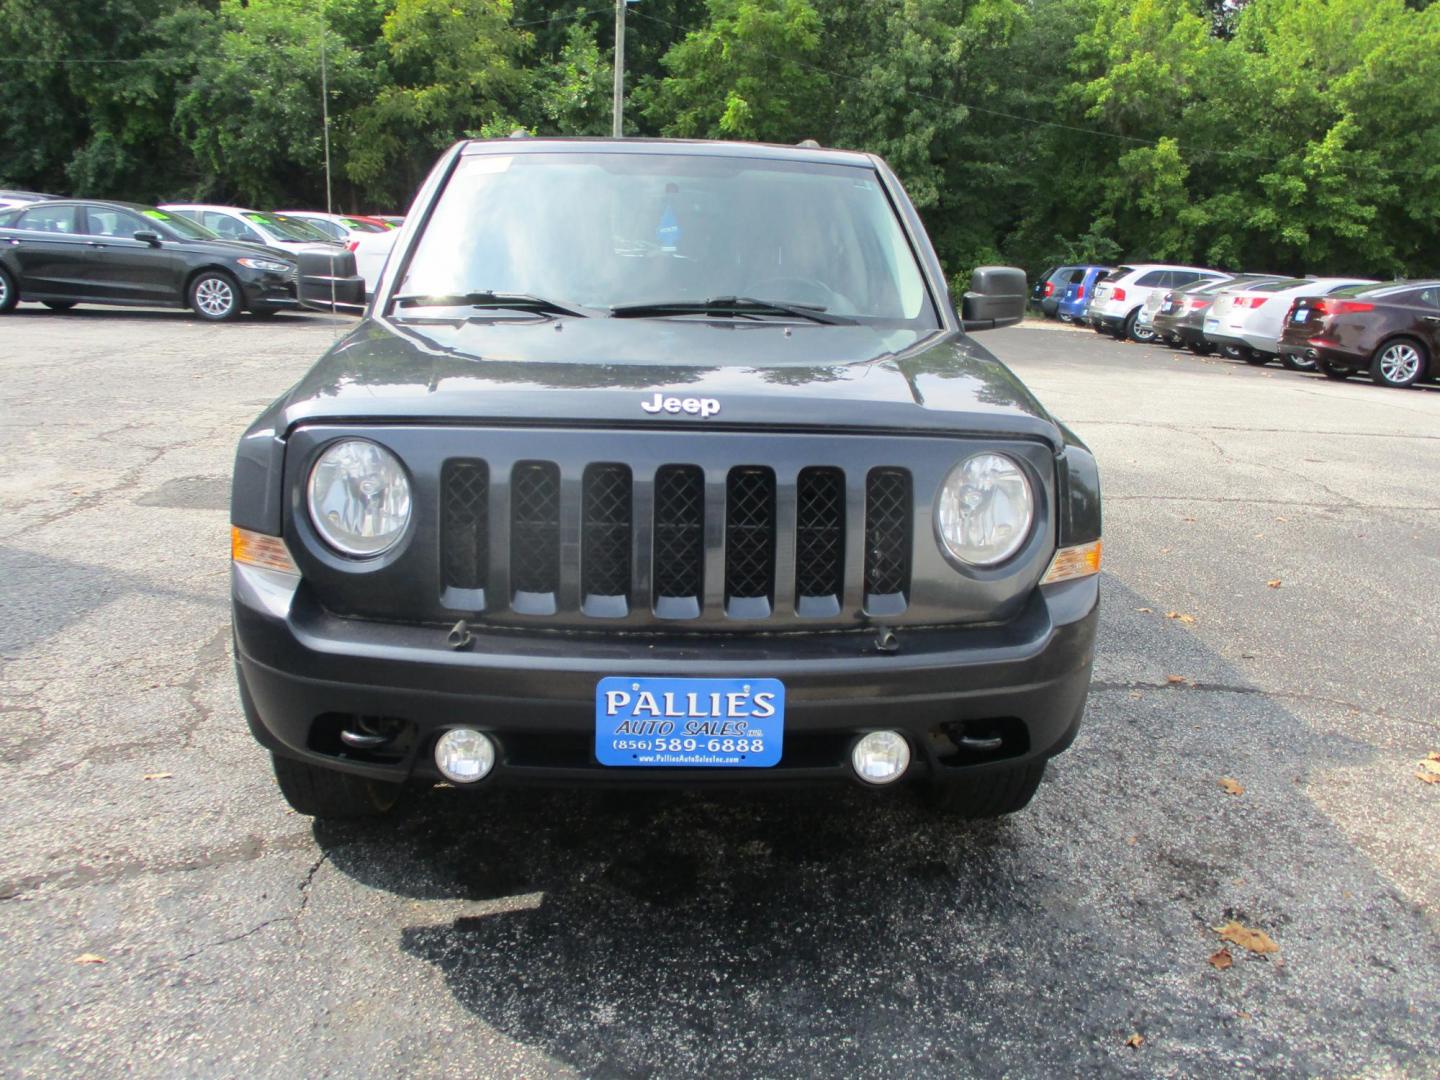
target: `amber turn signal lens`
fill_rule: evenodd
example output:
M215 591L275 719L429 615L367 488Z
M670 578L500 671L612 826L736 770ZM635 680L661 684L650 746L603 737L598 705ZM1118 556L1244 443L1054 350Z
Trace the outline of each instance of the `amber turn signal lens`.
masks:
M1090 543L1059 549L1056 553L1048 570L1041 580L1041 585L1079 578L1095 574L1100 571L1102 558L1102 541L1098 539Z
M232 558L235 562L281 572L295 574L300 573L280 537L271 536L232 526Z

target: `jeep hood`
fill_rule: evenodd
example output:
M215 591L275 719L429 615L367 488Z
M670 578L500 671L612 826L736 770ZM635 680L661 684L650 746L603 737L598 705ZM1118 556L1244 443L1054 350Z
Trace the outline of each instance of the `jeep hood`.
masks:
M492 423L573 426L695 426L710 430L745 428L912 431L1015 436L1046 441L1058 451L1064 443L1060 428L1012 372L972 340L956 332L784 323L772 320L545 318L522 315L503 319L365 320L326 354L281 401L276 427L284 431L299 423L361 422ZM712 399L720 406L712 416L642 410L655 396Z

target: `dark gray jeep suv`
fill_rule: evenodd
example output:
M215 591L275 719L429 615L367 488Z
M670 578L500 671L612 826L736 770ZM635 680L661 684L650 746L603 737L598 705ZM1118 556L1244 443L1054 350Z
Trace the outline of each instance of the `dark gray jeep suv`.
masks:
M890 168L872 155L810 148L700 142L518 139L462 142L443 156L417 197L364 320L248 429L238 449L232 500L233 610L240 693L255 737L270 750L282 792L301 813L350 817L388 810L406 783L703 785L845 780L878 789L917 782L939 807L966 816L1002 815L1028 803L1049 760L1074 738L1087 699L1097 615L1101 515L1095 458L968 332L1019 321L1027 295L1021 272L980 267L957 313L920 220Z

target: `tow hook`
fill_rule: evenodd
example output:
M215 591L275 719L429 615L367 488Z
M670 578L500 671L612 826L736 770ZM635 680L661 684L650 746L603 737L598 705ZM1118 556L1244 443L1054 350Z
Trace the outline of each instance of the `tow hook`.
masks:
M876 627L875 647L878 652L885 653L893 653L898 652L900 646L897 636L891 628L881 625Z
M473 642L474 638L465 620L461 619L451 628L447 636L447 644L456 651L468 648Z

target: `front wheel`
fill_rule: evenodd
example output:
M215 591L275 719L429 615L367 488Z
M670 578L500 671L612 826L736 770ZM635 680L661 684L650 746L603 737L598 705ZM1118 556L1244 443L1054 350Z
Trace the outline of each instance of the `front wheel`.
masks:
M1312 354L1303 355L1293 354L1285 354L1282 358L1282 365L1289 370L1303 372L1315 372L1318 368L1317 362Z
M189 292L190 306L200 318L216 322L234 320L241 312L241 301L239 287L230 275L217 271L206 271L197 276L191 284Z
M18 289L10 273L0 266L0 313L7 313L15 307L19 299Z
M1030 802L1044 775L1046 762L1042 760L1026 764L993 769L971 777L934 783L926 792L926 803L931 810L949 816L967 819L993 818L1020 811Z
M1264 366L1268 363L1269 357L1267 354L1255 351L1247 346L1239 346L1239 357L1247 364L1254 366Z
M1191 343L1188 347L1191 352L1197 356L1210 356L1213 352L1215 348L1207 343Z
M75 307L75 302L71 301L61 301L47 300L42 301L43 305L57 312L65 312L70 310Z
M288 804L298 813L322 819L348 819L380 817L391 811L398 801L402 786L328 769L322 769L288 757L272 754L272 765L277 782Z
M1384 343L1375 353L1371 365L1371 377L1376 384L1394 388L1409 388L1423 377L1428 364L1428 358L1422 345L1413 339L1401 338Z
M1318 365L1320 370L1326 378L1336 381L1343 381L1349 378L1352 373L1349 369L1336 367L1321 361Z

